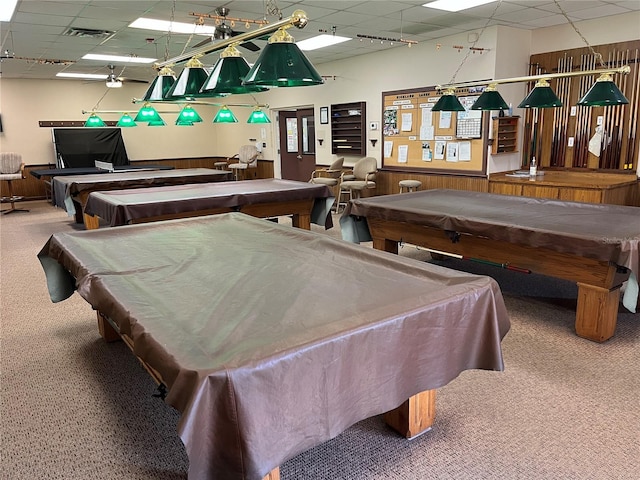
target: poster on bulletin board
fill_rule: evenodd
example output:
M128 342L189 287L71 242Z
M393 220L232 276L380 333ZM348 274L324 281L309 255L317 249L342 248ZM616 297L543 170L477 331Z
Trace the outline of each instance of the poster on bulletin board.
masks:
M383 92L382 113L383 124L381 148L384 168L406 171L482 175L486 174L489 113L470 109L480 93L461 88L456 93L465 110L460 112L433 112L433 107L440 97L440 93L433 86L424 88L399 91Z

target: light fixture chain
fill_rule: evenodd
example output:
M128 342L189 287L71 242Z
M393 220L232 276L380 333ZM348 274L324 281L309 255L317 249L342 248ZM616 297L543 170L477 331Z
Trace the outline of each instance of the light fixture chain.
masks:
M175 14L176 4L177 0L173 0L172 6L171 9L168 33L167 35L165 47L165 51L164 60L166 61L169 57L169 47Z
M602 68L607 68L604 62L603 57L600 53L595 51L594 49L579 30L560 5L558 1L554 0L555 4L562 14L582 40L599 62Z
M467 53L458 67L454 73L448 84L453 84L457 75L471 53L475 52L475 46L479 41L483 33L493 19L496 13L502 2L502 0L499 0L496 5L491 15L483 27L467 52Z

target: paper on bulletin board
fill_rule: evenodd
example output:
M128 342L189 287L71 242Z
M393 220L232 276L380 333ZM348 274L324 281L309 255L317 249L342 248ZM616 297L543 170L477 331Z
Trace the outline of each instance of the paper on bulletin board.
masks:
M430 106L425 106L421 108L421 126L431 126L433 125L432 116L432 105L428 105Z
M467 162L471 161L471 142L467 141L458 142L458 161L463 162Z
M443 160L444 158L445 151L446 145L446 141L436 140L435 143L435 150L434 159L439 160Z
M425 125L423 124L420 129L420 140L432 140L434 139L434 135L435 129L433 125Z
M458 143L456 142L449 142L446 147L446 161L449 162L457 162L458 160Z
M413 113L410 112L406 113L402 113L401 117L402 123L401 127L401 131L411 131L412 129L412 114Z
M451 128L452 111L440 111L439 121L439 125L438 125L440 129L447 129Z
M398 148L398 163L407 163L408 157L408 145L399 145Z
M393 141L384 141L384 157L386 158L390 158L392 154L393 145Z

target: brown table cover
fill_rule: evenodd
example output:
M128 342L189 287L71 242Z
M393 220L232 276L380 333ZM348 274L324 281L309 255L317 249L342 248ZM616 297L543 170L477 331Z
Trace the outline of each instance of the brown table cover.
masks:
M172 186L153 187L141 189L113 190L105 192L93 192L89 195L85 209L85 213L98 216L112 226L126 225L137 219L172 214L176 214L216 208L228 208L232 209L254 204L306 200L313 199L315 203L311 215L313 223L329 228L333 226L330 210L334 198L331 190L327 186L289 180L275 179L259 179L253 180Z
M225 181L230 179L230 172L212 169L200 168L190 169L158 170L125 172L112 172L105 174L82 175L58 177L53 177L52 182L56 205L63 206L70 216L76 214L73 198L82 192L91 191L101 191L164 185L179 185L183 184Z
M362 419L394 409L411 396L425 390L442 387L466 369L503 370L501 342L510 325L499 287L490 277L470 275L354 245L313 232L291 228L239 213L225 214L53 235L38 255L45 271L52 301L61 301L76 291L96 309L110 317L135 343L135 353L161 374L169 389L166 401L182 412L178 428L190 460L189 478L260 479L284 461L335 436Z
M366 224L366 218L379 218L438 228L445 230L482 236L492 239L547 249L611 262L631 269L631 274L625 293L624 306L634 313L638 299L637 280L640 270L640 208L636 207L564 201L466 191L433 189L407 194L382 196L352 200L340 219L342 235L345 240L357 242L371 240Z

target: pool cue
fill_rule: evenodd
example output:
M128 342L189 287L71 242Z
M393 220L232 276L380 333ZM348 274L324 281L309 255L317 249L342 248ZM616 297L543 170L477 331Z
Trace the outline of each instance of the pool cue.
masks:
M441 251L424 247L420 247L420 248L432 253L440 254L446 256L462 260L466 260L488 265L502 268L522 273L530 274L531 270L526 269L519 267L514 266L507 263L500 263L482 259L470 257L465 256L448 252Z
M639 50L636 48L635 53L633 75L632 80L630 84L631 88L630 102L631 108L629 122L628 141L627 160L625 165L625 169L633 169L633 166L636 159L635 154L637 149L636 146L636 134L638 110L638 103L640 100L640 69L638 61L639 61Z
M581 154L583 142L583 137L581 128L583 123L584 113L584 108L577 106L577 113L575 121L575 128L574 153L572 163L572 167L581 167ZM585 80L586 76L581 76L579 80L578 94L577 99L579 100L584 94ZM582 53L580 68L582 71L586 70L586 55Z

